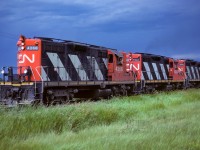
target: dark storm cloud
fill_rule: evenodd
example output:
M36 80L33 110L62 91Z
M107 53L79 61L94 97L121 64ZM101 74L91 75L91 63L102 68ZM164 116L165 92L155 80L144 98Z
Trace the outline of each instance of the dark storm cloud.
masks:
M60 38L74 40L111 47L128 51L136 51L160 54L171 56L186 55L198 59L197 55L193 55L199 53L200 45L200 32L199 28L200 24L200 0L170 0L166 1L162 0L129 0L125 1L115 0L106 0L108 1L94 0L89 1L81 0L56 0L37 0L33 1L19 0L12 0L8 1L2 0L0 8L0 22L1 26L0 31L0 38L1 50L2 52L5 48L9 50L5 55L4 53L5 58L11 55L16 56L16 42L12 39L17 39L18 34L24 34L29 37L38 36L44 36ZM9 36L8 34L13 34ZM1 59L1 64L3 63Z

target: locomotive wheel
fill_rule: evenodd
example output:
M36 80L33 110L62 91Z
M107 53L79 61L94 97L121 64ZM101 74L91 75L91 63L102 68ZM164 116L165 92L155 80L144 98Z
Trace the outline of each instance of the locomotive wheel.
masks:
M121 93L122 96L127 96L127 90L123 89Z
M55 97L54 96L53 94L47 94L45 97L45 99L43 103L47 106L48 106L52 105L53 102Z
M68 96L60 97L59 104L68 104L70 99L69 96L70 95L66 95Z

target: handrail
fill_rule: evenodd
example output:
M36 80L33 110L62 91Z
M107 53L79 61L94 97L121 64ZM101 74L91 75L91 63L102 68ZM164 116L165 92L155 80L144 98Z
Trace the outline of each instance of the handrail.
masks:
M42 82L42 88L41 93L45 92L43 91L44 83L43 79L41 75L37 69L42 67L44 66L37 66L35 69L39 76Z
M34 86L35 90L35 97L36 95L36 88L37 90L36 82L37 84L36 80L33 70L31 66L29 66L33 75L34 80L35 84Z
M92 69L88 68L84 69L80 68L77 68L71 67L76 70L77 74L76 73L77 77L76 75L77 80L76 81L90 81L90 78L94 77L98 77L96 78L103 81L106 80L103 78L105 78L103 74L100 69ZM74 76L70 70L71 70L71 68L61 67L44 66L37 66L36 68L37 72L40 77L41 80L44 81L43 77L40 73L39 75L38 67L39 68L43 67L48 69L47 71L47 76L49 75L48 71L49 71L50 68L51 69L57 72L57 74L62 80L63 81L70 81L71 79L70 77ZM65 69L66 71L67 72L63 72L63 70L61 69ZM59 82L61 80L55 80ZM89 73L89 74L87 73L88 71ZM80 77L80 80L79 79Z
M161 80L161 78L160 74L163 74L163 72L159 71L143 71L141 72L146 72L148 77L150 77L149 80L153 80L153 74L155 74L156 78L158 77L158 74L160 78L159 78L156 80ZM185 76L181 76L181 79L184 80L189 76L185 75L188 73L186 72L187 73L183 74ZM166 72L165 71L167 79L163 79L165 80L169 80L169 78ZM150 73L152 74L147 74Z

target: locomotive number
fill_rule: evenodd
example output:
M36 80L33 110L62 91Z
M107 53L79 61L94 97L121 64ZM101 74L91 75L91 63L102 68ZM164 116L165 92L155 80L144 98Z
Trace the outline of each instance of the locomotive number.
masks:
M116 71L123 71L123 68L121 67L116 67Z

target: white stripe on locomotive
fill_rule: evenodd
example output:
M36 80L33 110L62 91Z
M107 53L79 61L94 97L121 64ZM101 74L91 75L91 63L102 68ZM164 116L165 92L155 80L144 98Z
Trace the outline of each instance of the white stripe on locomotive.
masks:
M191 79L192 79L190 71L189 66L186 66L188 75L190 80Z
M199 80L200 78L200 66L198 69L199 75Z
M197 67L195 67L197 74L197 78L200 79L199 71Z
M165 71L164 66L163 64L160 64L161 69L165 80L167 80L167 76Z
M103 58L103 61L106 67L107 69L108 67L108 59L107 58Z
M152 63L154 71L156 75L157 80L160 80L161 79L160 76L156 63Z
M144 77L144 72L142 72L141 76L141 80L145 80Z
M93 57L93 58L95 61L95 74L98 80L103 80L103 78L104 80L103 75L100 69L98 64L97 63L96 59Z
M190 67L192 68L192 72L194 77L194 79L196 79L196 75L194 69L194 67Z
M71 80L68 73L65 68L59 57L57 53L53 53L47 52L47 54L54 67L54 69L59 75L61 79L61 80L65 81L67 80Z
M83 67L77 55L68 54L69 57L77 72L81 80L88 80L88 77L84 69L83 68Z
M200 66L199 68L199 79L200 77Z
M169 64L167 64L167 68L169 72Z
M50 80L45 71L43 67L41 67L41 76L43 81L50 81Z
M148 76L149 80L153 80L153 79L149 66L147 62L143 62L145 68Z
M96 60L95 57L87 56L87 60L88 59L90 63L94 63L94 65L90 64L95 68L93 68L95 72L95 75L98 80L104 80L103 74L102 73Z

